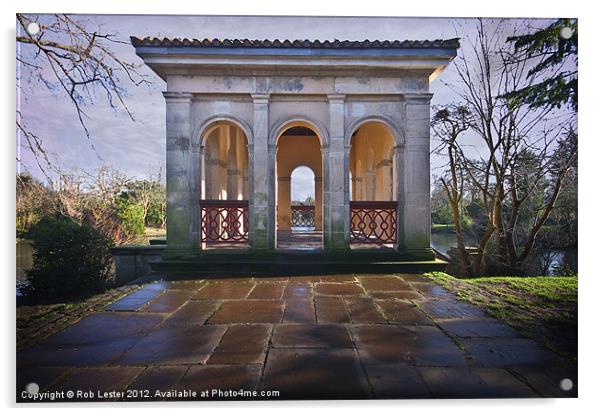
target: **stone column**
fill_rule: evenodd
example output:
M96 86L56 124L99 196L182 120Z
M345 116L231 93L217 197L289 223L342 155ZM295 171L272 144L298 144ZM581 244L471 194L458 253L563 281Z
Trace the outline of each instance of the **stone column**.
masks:
M275 249L275 180L274 176L275 146L269 146L268 124L269 96L262 94L252 94L254 113L253 129L254 141L250 161L250 189L249 236L251 248L257 251L270 251Z
M277 216L278 230L282 231L285 230L290 231L291 227L291 176L286 177L278 177L277 192L278 196L277 207Z
M314 177L315 185L315 230L323 230L323 186L321 177Z
M400 170L398 161L398 183L403 182L403 188L399 192L400 185L398 185L398 191L402 198L397 198L403 210L399 223L403 225L403 239L400 243L401 248L418 259L433 259L434 255L430 245L430 225L431 221L430 210L430 102L432 94L426 93L424 94L409 94L404 97L405 119L405 142L403 153L397 155L397 161L404 160Z
M192 95L188 93L164 92L166 103L166 181L167 203L167 248L164 253L165 258L188 258L199 254L200 245L199 236L199 159L200 155L198 143L193 145L191 138L191 103Z
M345 96L341 94L328 95L330 123L329 129L330 137L329 151L324 152L326 159L323 165L325 167L323 177L324 187L327 191L324 196L325 203L324 222L324 248L328 251L340 251L349 249L349 164L348 153L350 149L345 146L344 131L344 104Z

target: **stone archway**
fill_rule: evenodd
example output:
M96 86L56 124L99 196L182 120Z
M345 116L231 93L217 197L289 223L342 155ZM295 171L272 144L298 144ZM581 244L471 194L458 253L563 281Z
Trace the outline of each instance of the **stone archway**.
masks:
M319 135L313 129L303 125L293 124L286 127L276 139L276 214L277 240L276 247L289 249L294 248L322 248L323 212L322 154ZM314 206L291 206L291 173L300 166L307 166L313 173L315 202ZM293 229L293 209L306 211L304 215L313 215L314 219L313 230L303 229Z
M242 129L234 123L226 120L221 120L213 123L204 130L201 137L199 199L200 197L200 241L203 248L219 248L231 246L244 246L248 245L249 201L249 171L248 138Z
M353 179L351 183L350 204L350 239L351 247L376 246L394 248L397 243L399 230L397 193L396 144L394 133L387 125L379 121L366 121L355 128L350 140L350 160L349 165L350 175Z

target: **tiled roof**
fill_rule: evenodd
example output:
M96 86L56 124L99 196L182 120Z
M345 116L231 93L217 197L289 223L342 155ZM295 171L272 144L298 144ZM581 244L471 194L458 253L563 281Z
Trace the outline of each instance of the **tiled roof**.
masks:
M363 49L374 48L397 49L420 48L459 48L459 38L440 40L366 40L362 41L340 40L326 41L314 40L260 40L238 39L191 39L146 37L142 39L133 36L130 38L133 46L137 47L142 46L166 46L185 47L187 46L198 47L231 48L308 48L331 49Z

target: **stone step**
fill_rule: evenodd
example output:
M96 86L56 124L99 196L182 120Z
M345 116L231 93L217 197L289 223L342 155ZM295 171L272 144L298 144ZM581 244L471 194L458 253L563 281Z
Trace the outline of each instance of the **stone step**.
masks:
M153 272L167 275L171 278L175 277L188 278L194 277L263 276L325 275L332 274L366 273L373 274L398 273L421 273L435 271L443 271L448 263L438 260L421 261L402 259L402 255L390 256L379 255L368 257L364 254L349 256L333 257L332 253L327 256L321 253L303 254L276 253L268 256L246 255L232 255L225 257L219 254L206 255L199 259L189 260L165 260L149 263Z

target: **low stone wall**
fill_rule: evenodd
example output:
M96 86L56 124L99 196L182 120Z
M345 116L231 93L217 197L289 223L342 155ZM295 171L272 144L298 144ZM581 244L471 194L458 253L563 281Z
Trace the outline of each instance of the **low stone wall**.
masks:
M116 281L119 284L126 284L151 272L150 263L160 261L165 245L132 245L116 246L111 249L111 253L115 259Z

